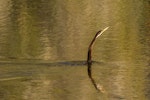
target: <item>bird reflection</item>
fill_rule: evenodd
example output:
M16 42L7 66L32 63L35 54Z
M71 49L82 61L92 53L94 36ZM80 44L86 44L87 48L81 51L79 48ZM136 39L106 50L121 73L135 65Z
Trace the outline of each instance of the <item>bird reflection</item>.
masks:
M96 90L102 93L105 93L105 91L102 85L96 83L96 82L92 76L92 63L88 63L87 66L88 75L90 79Z

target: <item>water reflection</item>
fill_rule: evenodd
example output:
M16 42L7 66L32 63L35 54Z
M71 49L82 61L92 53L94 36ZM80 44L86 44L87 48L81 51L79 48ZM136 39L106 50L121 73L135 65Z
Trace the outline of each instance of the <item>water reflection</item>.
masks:
M101 91L99 92L105 93L105 91L101 85L96 83L96 82L92 75L92 63L88 63L88 75L90 79L96 90Z
M150 52L149 54L150 47L149 30L150 32L149 7L149 0L140 0L135 2L135 0L128 0L124 1L118 0L113 1L107 0L99 1L101 0L71 0L63 0L61 1L55 0L0 0L0 75L0 98L9 100L13 99L18 100L27 99L38 100L49 100L49 98L53 100L78 100L118 100L122 99L131 100L150 100L149 91L150 91L149 84L149 70ZM93 59L100 62L104 62L104 64L95 64L88 66L89 69L89 77L87 76L87 71L85 63L88 46L95 32L107 26L110 26L108 34L104 34L102 38L96 42L96 45L93 51ZM90 82L89 78L90 77L93 82L94 83L102 85L107 93L98 93L93 87ZM69 61L78 61L76 62L68 62ZM61 62L58 65L57 62Z

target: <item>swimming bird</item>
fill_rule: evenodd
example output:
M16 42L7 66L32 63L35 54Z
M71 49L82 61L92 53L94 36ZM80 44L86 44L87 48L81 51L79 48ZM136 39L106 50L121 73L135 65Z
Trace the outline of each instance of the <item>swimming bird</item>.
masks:
M87 60L87 64L91 64L92 62L92 49L95 42L98 37L102 35L102 33L103 33L110 27L106 27L105 29L98 31L92 40L89 46L88 51Z

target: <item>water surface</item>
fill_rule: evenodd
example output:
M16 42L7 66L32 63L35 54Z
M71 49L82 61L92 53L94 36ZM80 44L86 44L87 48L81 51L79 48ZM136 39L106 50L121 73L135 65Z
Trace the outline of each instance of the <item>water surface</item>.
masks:
M3 100L150 100L150 62L150 52L150 40L149 36L150 31L149 18L150 14L149 9L150 4L148 0L141 0L137 1L133 0L113 0L115 1L107 0L64 0L59 1L57 0L14 0L1 0L0 3L0 98ZM94 87L89 77L88 77L86 61L88 44L89 45L96 32L108 26L110 27L96 42L93 49L93 60L101 63L92 63L92 76L97 84L102 88L103 92L98 92Z

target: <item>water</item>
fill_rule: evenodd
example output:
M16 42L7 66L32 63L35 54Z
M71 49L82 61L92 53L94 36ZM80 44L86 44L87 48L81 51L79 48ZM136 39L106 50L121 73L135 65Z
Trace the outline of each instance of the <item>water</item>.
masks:
M133 0L117 0L113 1L109 0L81 0L36 0L1 0L0 3L0 96L1 100L150 100L150 66L149 59L150 41L149 36L150 30L149 25L150 21L149 18L150 14L149 9L150 4L148 0L141 0L137 1ZM100 92L97 91L88 75L86 61L87 53L87 49L96 32L109 26L110 27L102 36L97 39L93 49L93 60L99 63L93 63L91 67L93 81L98 85L101 90Z

